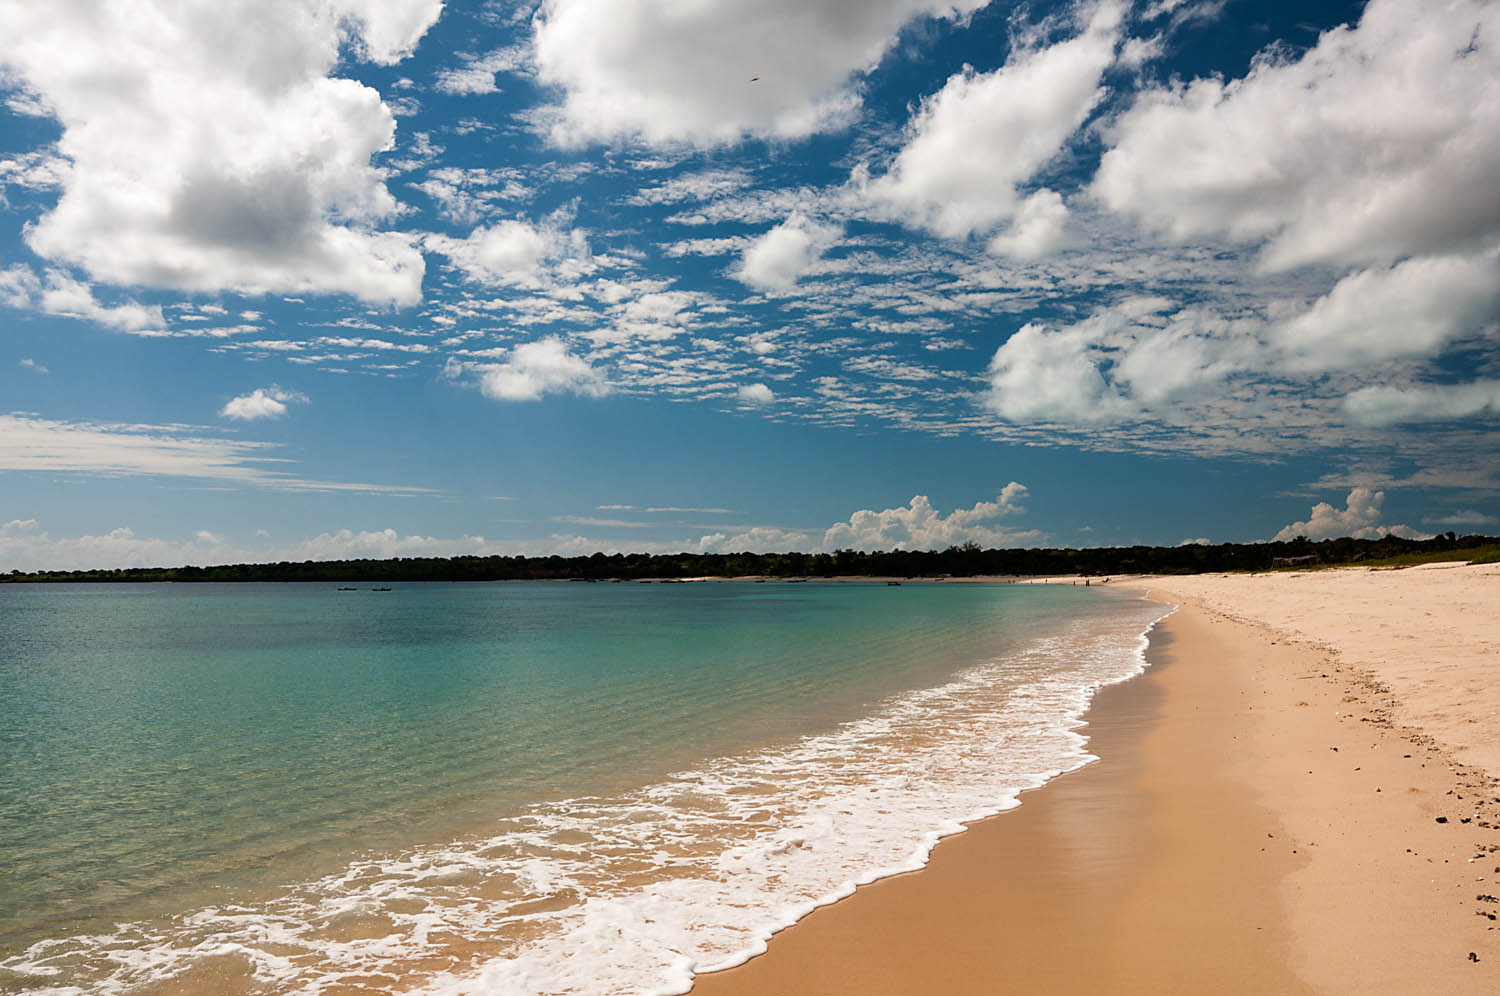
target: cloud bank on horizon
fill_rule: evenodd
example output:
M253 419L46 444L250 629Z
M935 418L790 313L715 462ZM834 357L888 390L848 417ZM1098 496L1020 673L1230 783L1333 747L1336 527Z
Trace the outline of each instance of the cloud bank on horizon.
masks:
M855 511L847 521L833 524L820 534L756 526L733 534L714 532L695 538L600 545L596 539L560 532L521 542L467 535L453 538L400 534L392 528L358 531L343 529L306 539L249 546L231 544L211 532L199 531L187 542L137 536L129 527L119 526L100 535L54 537L34 519L13 520L0 526L0 558L22 571L144 567L187 564L211 565L253 562L472 556L582 556L596 553L715 553L803 551L828 554L840 550L939 550L971 542L987 548L1035 546L1043 537L1039 532L995 525L993 519L1025 511L1016 503L1028 489L1011 481L994 500L943 514L923 495L914 496L905 507ZM571 524L598 525L606 520L578 518ZM651 509L662 512L727 510Z
M1086 0L1019 7L980 0L716 0L680 7L635 0L140 2L127 8L0 2L0 314L8 346L0 469L33 497L12 522L36 520L47 474L81 475L124 496L137 478L256 490L262 522L179 491L172 519L256 555L251 529L373 539L371 549L456 549L497 527L478 495L530 486L527 518L502 523L516 549L722 544L857 545L1070 538L1118 516L1109 501L1073 504L1102 460L1183 461L1181 472L1299 463L1235 514L1260 536L1414 534L1378 522L1386 493L1412 522L1500 512L1500 438L1500 6L1489 0L1398 0L1302 5ZM615 491L685 506L704 452L727 448L782 484L749 507L730 492L697 499L746 509L744 529L651 522L579 538L555 533L555 516L612 502ZM896 457L862 487L825 479L803 505L783 498L851 434L879 437ZM1040 450L1061 454L1034 527L1020 532L988 521L1013 510L987 501ZM209 551L196 533L146 547L79 497L59 526L105 550ZM408 512L361 508L355 528L274 495L331 490L406 497ZM966 445L942 515L921 495L939 483L906 470L947 445ZM1174 542L1177 527L1114 523L1117 539ZM1293 525L1286 495L1333 498L1348 489L1344 510L1324 501ZM573 452L583 444L634 456L607 472ZM1245 539L1225 517L1191 529Z

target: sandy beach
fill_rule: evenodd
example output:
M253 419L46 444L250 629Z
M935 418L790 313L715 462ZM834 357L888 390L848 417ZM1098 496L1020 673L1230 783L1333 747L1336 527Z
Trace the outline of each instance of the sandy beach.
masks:
M1398 571L1363 570L1142 579L1130 582L1182 608L1154 631L1145 676L1101 691L1089 715L1090 750L1102 760L1023 796L1022 806L943 841L920 872L878 881L776 935L765 954L737 968L698 978L695 994L990 992L1231 993L1494 993L1500 988L1500 787L1488 772L1500 770L1500 696L1491 677L1500 657L1500 566L1433 565Z

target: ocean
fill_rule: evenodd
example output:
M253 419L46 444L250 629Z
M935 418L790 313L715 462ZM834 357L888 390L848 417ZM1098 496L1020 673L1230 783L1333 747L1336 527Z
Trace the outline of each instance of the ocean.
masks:
M760 951L773 931L879 877L920 867L938 838L1017 804L1018 793L1089 761L1080 721L1095 688L1140 672L1148 630L1166 609L1129 591L1053 585L697 582L680 584L598 583L392 584L386 592L328 584L0 585L0 992L62 994L233 993L642 994L686 992L695 973L733 965Z

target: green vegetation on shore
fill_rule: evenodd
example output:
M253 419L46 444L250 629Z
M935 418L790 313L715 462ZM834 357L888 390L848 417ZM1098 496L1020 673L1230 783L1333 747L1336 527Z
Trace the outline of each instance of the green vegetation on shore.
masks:
M1268 570L1283 566L1304 569L1342 565L1399 566L1446 560L1493 562L1500 558L1500 538L1474 535L1460 537L1451 532L1423 541L1389 536L1375 540L1345 538L1315 542L1302 538L1284 542L1153 547L982 549L971 543L941 551L860 552L842 549L832 554L595 554L591 556L407 558L41 572L0 574L0 581L28 582L441 581L656 579L692 577L936 577L1149 574Z

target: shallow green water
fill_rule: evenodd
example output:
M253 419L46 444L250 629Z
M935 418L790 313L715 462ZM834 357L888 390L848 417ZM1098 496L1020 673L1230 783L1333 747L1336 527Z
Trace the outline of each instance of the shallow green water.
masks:
M482 835L499 818L569 798L619 796L716 759L783 747L863 717L896 693L927 689L1079 621L1119 613L1120 601L1066 588L949 584L395 584L391 592L341 591L333 584L0 586L0 963L41 939L108 933L117 921L167 922L193 908L234 904L252 910L267 897L346 867L352 859Z

